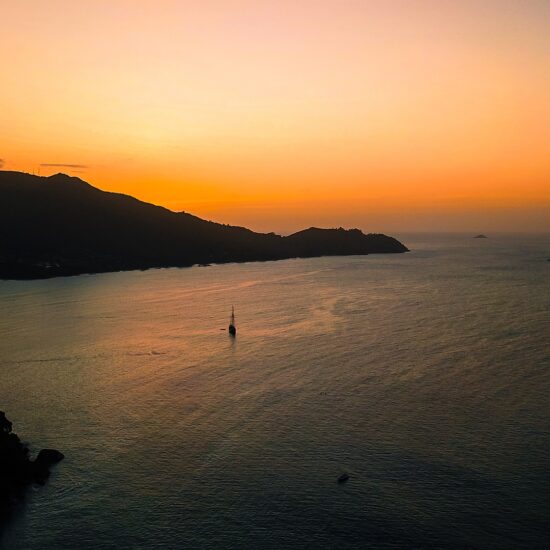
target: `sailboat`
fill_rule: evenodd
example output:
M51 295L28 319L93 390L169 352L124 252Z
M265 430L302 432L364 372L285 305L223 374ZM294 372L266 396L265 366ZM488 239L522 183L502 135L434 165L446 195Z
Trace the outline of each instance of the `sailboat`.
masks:
M229 328L228 328L230 336L235 336L236 334L235 314L234 313L234 306L232 306L232 310L230 319Z

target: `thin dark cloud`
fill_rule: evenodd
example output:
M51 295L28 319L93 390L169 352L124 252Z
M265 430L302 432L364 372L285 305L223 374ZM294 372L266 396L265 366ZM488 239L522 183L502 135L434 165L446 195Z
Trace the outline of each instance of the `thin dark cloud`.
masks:
M63 168L80 169L85 169L89 167L86 165L76 164L54 163L41 163L40 166L43 167L59 167Z

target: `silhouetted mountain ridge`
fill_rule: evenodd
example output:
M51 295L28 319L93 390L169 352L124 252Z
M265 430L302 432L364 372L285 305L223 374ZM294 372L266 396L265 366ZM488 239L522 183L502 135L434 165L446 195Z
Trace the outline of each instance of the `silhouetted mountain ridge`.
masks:
M0 171L0 278L29 278L157 267L186 266L199 264L249 261L332 255L404 252L408 249L394 238L378 234L365 235L358 230L312 228L284 237L271 233L257 233L243 227L225 225L205 220L184 212L177 213L162 207L143 202L128 195L103 191L78 178L60 174L48 177L41 177L19 172Z

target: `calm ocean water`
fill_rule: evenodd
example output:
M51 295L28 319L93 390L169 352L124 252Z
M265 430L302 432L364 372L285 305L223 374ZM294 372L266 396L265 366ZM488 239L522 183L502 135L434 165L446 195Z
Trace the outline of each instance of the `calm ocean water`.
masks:
M25 282L0 282L0 355L1 365L0 406L33 450L50 446L66 453L45 487L33 490L2 536L2 546L9 549L210 548L290 549L295 548L428 548L533 549L550 546L550 236L495 236L483 241L460 235L429 237L399 236L414 251L404 255L325 258L108 274ZM232 303L236 309L238 332L235 342L225 332ZM343 471L351 476L346 484L335 483Z

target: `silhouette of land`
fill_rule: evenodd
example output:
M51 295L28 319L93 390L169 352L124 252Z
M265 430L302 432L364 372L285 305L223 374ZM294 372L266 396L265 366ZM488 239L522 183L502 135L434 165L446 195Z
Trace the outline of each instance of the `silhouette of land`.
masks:
M271 233L257 233L245 228L220 224L204 220L185 212L177 213L164 208L140 201L130 196L102 191L78 178L60 174L48 177L41 177L19 172L0 171L0 278L9 279L43 278L56 276L163 267L183 267L198 264L274 260L301 257L407 252L407 248L396 239L382 234L364 234L358 229L325 229L311 228L285 237Z
M34 461L30 460L30 453L28 448L12 430L12 424L6 417L4 412L0 410L0 527L14 505L19 500L23 498L26 488L33 483L43 484L49 476L51 466L64 458L62 453L53 449L42 449Z

